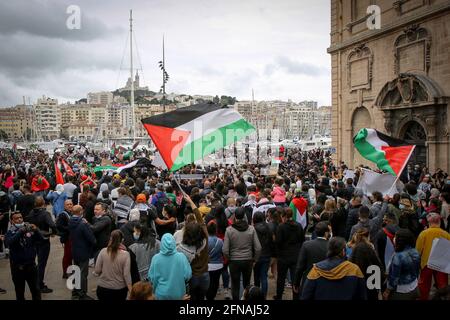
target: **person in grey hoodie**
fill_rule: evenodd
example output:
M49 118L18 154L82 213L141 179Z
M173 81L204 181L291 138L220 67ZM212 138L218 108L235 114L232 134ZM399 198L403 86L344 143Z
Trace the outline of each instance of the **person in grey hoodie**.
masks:
M143 226L140 228L134 227L134 231L133 236L136 242L130 245L129 249L135 254L141 282L147 280L148 275L148 271L150 267L153 256L160 252L160 242L150 230L147 226Z
M258 259L261 253L261 246L256 231L253 226L249 226L245 219L245 208L239 207L235 211L233 224L226 229L223 250L223 254L229 261L230 274L232 282L232 296L233 300L239 300L240 279L242 274L243 282L243 286L246 287L250 284L250 279L253 266Z

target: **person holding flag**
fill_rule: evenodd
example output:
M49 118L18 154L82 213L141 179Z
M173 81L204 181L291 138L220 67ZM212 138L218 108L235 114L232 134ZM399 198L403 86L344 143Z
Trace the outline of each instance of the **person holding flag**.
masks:
M50 185L46 178L42 175L40 171L36 171L34 176L32 180L31 189L32 192L37 196L43 196L45 191L50 188Z
M296 188L295 192L295 196L292 200L289 207L291 208L294 214L294 220L301 225L304 231L306 232L306 229L308 225L308 216L307 212L308 206L308 201L304 198L303 198L301 189Z

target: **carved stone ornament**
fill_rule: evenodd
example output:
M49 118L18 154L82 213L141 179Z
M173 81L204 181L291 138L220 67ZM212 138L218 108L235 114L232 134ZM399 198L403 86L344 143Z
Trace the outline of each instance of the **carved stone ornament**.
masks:
M426 83L423 81L425 77L412 74L400 74L400 76L386 84L381 90L376 100L375 105L379 107L391 107L407 105L418 103L431 102L435 96L434 93L430 93Z
M419 67L424 73L428 74L431 63L431 57L430 53L431 43L431 37L426 29L421 27L417 24L413 24L404 29L402 34L397 38L394 44L394 59L395 57L394 66L395 74L399 74L410 70L400 70L402 58L402 52L407 51L412 51L416 55L417 65L414 64L416 68Z
M373 53L365 44L361 44L353 48L353 49L349 54L347 58L347 80L350 91L361 89L370 89L372 80ZM357 65L360 67L356 70L352 70Z

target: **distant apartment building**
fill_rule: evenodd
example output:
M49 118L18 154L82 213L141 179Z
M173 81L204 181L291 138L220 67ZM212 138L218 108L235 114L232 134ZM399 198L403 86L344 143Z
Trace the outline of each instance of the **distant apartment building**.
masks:
M58 105L58 100L43 96L42 98L38 99L36 104L34 106L34 110L36 118L36 122L37 132L38 139L42 139L48 141L60 138L61 120Z
M18 106L7 108L0 108L0 131L2 135L6 135L9 140L16 141L24 141L32 139L35 134L35 127L34 129L35 120L33 112L33 107L30 105L16 105Z
M88 93L87 98L87 103L90 104L101 104L108 105L112 103L114 98L113 94L114 93L105 91L103 92L92 92Z

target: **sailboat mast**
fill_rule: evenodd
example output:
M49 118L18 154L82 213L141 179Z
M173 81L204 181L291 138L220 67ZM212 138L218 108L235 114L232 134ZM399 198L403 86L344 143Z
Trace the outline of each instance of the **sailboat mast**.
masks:
M133 40L132 27L132 10L130 10L130 20L129 18L130 24L130 80L131 78L130 99L131 109L132 115L132 119L131 123L133 135L133 142L134 144L136 139L135 132L135 118L134 97L134 91L133 70L133 44L132 46Z
M165 114L166 110L165 92L165 57L164 39L164 34L163 36L162 51L163 57L162 61L163 71L163 106L163 111Z

